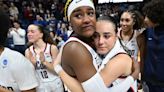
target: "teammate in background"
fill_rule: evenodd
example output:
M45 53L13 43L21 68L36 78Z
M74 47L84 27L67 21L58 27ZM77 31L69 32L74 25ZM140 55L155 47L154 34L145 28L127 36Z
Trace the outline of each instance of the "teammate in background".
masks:
M118 32L117 34L121 41L121 43L124 47L124 48L128 53L134 60L134 61L138 62L137 57L138 59L138 51L137 36L141 34L145 29L144 27L143 29L143 20L144 22L143 16L140 14L141 13L135 10L126 10L121 14L120 21L120 29L119 27Z
M35 92L35 89L38 85L38 83L35 75L35 71L33 66L30 61L23 56L23 55L18 52L12 50L8 48L4 47L5 45L6 40L8 31L9 29L10 22L9 20L9 16L3 11L5 10L0 9L0 23L1 27L0 36L0 70L0 92L10 92L8 91L17 92Z
M148 87L144 86L143 85L144 92L164 92L164 54L164 0L153 0L144 5L143 12L145 16L145 23L147 27L147 28L144 32L140 37L141 61L142 65L141 69L142 75L142 79L145 85L145 81Z
M35 69L37 73L40 84L38 88L37 87L37 92L63 92L63 85L61 79L57 76L59 75L54 74L45 67L41 62L48 62L52 64L58 53L58 49L57 48L53 43L53 41L48 31L44 29L44 27L42 25L32 24L28 26L28 31L27 35L29 43L33 43L32 44L29 48L26 49L25 56L32 62L35 67Z
M121 14L120 21L120 29L119 27L118 32L117 34L120 40L121 40L121 44L122 44L124 48L127 52L132 58L132 60L133 58L135 62L138 62L138 54L139 50L137 41L137 37L146 29L144 28L143 27L143 20L144 20L142 15L140 14L141 13L135 10L126 10ZM135 81L135 86L136 86L134 90L134 92L137 92L137 81Z

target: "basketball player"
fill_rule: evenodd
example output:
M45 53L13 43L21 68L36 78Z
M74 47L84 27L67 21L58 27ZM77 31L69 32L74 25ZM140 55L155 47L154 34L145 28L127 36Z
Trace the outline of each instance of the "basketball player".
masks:
M53 41L49 34L50 33L46 30L45 30L43 26L35 24L31 24L30 26L29 24L27 31L28 29L27 38L28 36L28 41L33 44L28 48L27 47L25 54L28 59L34 64L36 72L37 72L38 78L38 79L40 83L39 87L37 88L37 92L63 92L63 85L61 80L58 76L54 74L50 71L42 64L41 65L41 61L44 62L50 62L52 64L58 53L58 49L57 48L53 43Z
M137 37L146 29L141 27L143 26L143 20L142 16L138 11L132 10L126 10L121 14L120 23L120 29L119 27L118 32L117 34L120 40L121 40L121 44L122 44L124 48L131 57L132 58L133 58L135 62L138 62L138 54L139 50L137 41ZM134 92L137 92L137 86L137 81L135 81L135 85L136 87L135 87L136 89L134 89Z
M17 92L33 92L37 91L35 89L38 85L38 83L35 75L35 71L33 66L30 61L23 56L23 55L18 52L12 50L8 48L4 47L5 46L5 42L7 37L7 35L9 28L9 19L8 15L3 11L5 10L0 9L0 23L1 27L0 36L0 92L10 92L8 91Z

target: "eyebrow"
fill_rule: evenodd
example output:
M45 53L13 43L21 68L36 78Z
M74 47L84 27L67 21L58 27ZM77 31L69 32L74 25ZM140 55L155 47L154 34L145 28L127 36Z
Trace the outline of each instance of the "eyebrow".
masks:
M105 32L102 34L112 34L109 32Z
M82 10L81 8L74 10L72 13L78 12ZM87 8L89 11L94 10L93 8L89 7Z

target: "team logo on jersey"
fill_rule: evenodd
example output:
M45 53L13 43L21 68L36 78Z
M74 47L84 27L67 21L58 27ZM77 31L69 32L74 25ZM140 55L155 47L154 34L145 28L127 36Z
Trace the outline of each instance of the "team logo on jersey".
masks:
M83 0L76 0L76 3L78 3Z
M5 68L6 68L8 63L7 59L4 59L2 63L2 67Z
M151 39L153 38L148 38L149 41L153 40Z

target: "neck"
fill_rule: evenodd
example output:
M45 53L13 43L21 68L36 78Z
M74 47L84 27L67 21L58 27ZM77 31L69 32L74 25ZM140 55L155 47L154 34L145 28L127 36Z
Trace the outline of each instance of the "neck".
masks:
M131 36L133 32L133 29L132 29L128 31L121 31L122 33L122 35L129 36Z
M35 43L33 45L35 49L40 49L41 51L44 47L45 49L46 43L42 40L40 40Z

